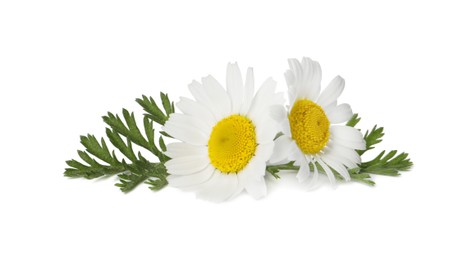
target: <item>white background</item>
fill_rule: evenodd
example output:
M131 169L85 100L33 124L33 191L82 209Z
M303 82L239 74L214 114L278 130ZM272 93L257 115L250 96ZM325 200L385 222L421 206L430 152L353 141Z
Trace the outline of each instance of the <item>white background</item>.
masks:
M12 1L0 1L0 159L0 259L378 259L475 259L475 215L474 116L474 96L476 64L475 10L470 1L235 1L171 1L165 4L153 1ZM108 111L118 113L124 106L140 115L141 109L133 100L143 94L159 97L160 91L168 92L173 99L189 95L186 86L193 80L212 73L223 83L227 62L238 61L242 69L253 65L258 83L271 76L277 80L280 90L285 91L283 73L287 67L287 58L309 56L321 62L325 84L338 73L346 79L346 88L340 100L348 103L363 117L361 127L367 129L376 123L385 127L387 134L378 149L396 149L409 152L415 164L413 170L397 178L376 176L374 188L357 183L341 184L335 190L326 183L316 191L308 192L297 184L293 176L284 175L280 181L269 180L269 196L257 202L245 194L230 202L215 204L195 199L193 194L170 188L154 193L144 185L125 196L114 186L115 178L93 181L68 179L62 176L66 159L77 158L76 150L81 148L78 136L87 133L104 136L104 125L100 117Z

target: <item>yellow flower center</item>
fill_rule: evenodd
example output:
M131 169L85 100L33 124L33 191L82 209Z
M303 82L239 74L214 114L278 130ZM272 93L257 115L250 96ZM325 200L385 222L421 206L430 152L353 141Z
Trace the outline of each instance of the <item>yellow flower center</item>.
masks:
M300 149L306 154L316 154L322 150L326 145L329 139L330 133L329 129L330 123L322 107L311 101L306 99L302 99L295 102L289 115L290 126L292 137L296 142Z
M254 155L257 145L256 138L255 127L251 120L244 116L240 115L232 115L221 120L213 127L208 144L208 154L213 166L224 173L237 173L243 169Z

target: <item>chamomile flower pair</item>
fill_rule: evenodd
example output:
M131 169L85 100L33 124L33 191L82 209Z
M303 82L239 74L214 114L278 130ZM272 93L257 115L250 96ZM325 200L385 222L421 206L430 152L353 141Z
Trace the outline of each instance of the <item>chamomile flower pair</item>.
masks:
M266 80L255 94L253 69L249 68L244 82L237 64L229 64L227 69L226 90L211 76L203 78L201 83L194 81L188 86L195 100L183 98L176 105L183 112L173 114L162 129L179 141L168 145L166 153L171 159L165 164L170 175L168 177L169 185L195 191L198 197L214 201L222 201L232 198L245 190L257 199L266 195L265 175L267 162L272 163L292 161L300 167L297 177L300 182L308 181L313 187L317 182L317 165L327 173L331 182L335 181L333 170L339 173L346 180L350 179L347 169L355 166L361 161L354 149L363 149L365 144L359 131L353 128L336 124L347 121L353 115L348 104L337 105L337 100L345 86L342 78L336 77L320 95L321 70L317 62L304 58L301 64L293 59L289 61L291 69L285 74L289 89L290 111L284 111L284 99L280 93L276 93L276 82L271 79ZM279 132L284 134L274 140ZM314 171L311 175L310 164Z

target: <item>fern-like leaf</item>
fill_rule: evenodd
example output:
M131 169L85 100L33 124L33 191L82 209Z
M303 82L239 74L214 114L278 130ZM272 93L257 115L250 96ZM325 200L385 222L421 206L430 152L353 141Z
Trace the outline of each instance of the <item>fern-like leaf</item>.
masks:
M401 153L397 155L398 152L395 150L393 150L386 154L385 155L386 151L382 151L377 157L370 161L362 163L360 173L368 173L381 175L392 176L398 176L400 171L407 171L411 168L413 164L409 158L407 153Z
M370 150L374 149L375 145L381 142L384 135L384 128L382 127L377 127L377 125L376 125L369 131L367 130L364 136L364 138L366 145L366 149L357 151L360 154L358 155L362 155L366 152Z
M166 178L168 174L164 165L169 158L162 153L167 149L165 143L162 137L156 138L154 126L154 122L164 125L171 113L175 112L174 105L170 100L166 94L161 93L163 112L157 105L153 99L145 97L136 100L146 111L143 120L143 134L136 122L135 115L124 108L122 112L122 119L119 115L110 113L103 117L104 122L109 126L106 129L106 135L110 143L121 153L124 158L120 160L116 155L115 150L110 150L104 138L100 141L93 135L80 136L81 143L85 149L84 151L79 150L78 153L83 162L74 159L66 162L69 167L65 170L64 175L68 177L79 177L88 179L92 179L104 176L117 175L119 179L119 183L115 184L124 192L128 192L132 190L140 184L146 182L152 190L157 190L168 184ZM134 150L135 145L146 149L158 158L160 162L154 163L148 160L139 152L136 154ZM157 147L156 141L158 141L160 147Z

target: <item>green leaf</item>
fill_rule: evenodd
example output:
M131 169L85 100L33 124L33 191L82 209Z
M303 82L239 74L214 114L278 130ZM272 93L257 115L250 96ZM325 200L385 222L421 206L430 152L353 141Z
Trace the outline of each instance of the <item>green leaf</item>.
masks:
M407 153L401 153L397 155L398 152L395 150L393 150L386 154L384 150L376 157L372 161L365 162L360 165L361 170L359 171L362 173L368 173L381 175L392 176L398 176L400 171L407 171L411 168L413 164L409 158Z
M112 130L123 136L128 138L132 142L148 150L159 158L163 158L163 155L157 147L155 143L154 136L154 131L153 126L149 119L144 118L143 122L145 131L147 139L144 137L138 127L133 113L129 113L126 109L123 109L123 115L126 125L123 122L119 116L108 113L108 115L103 117L104 122L110 126Z
M163 110L160 108L152 97L147 98L144 94L141 99L139 98L135 101L141 105L145 112L144 116L149 119L161 125L164 125L166 121L167 121L171 114L175 112L174 103L169 101L168 94L160 93Z
M381 142L384 135L384 128L382 127L377 128L377 125L375 125L371 131L366 131L364 138L366 145L366 149L357 151L360 154L358 155L363 155L365 152L371 150L372 148L373 150L375 145Z
M360 121L361 119L356 112L355 114L353 114L352 118L348 121L346 125L351 127L355 127Z
M120 174L117 176L120 178L120 182L115 184L115 186L119 187L122 191L126 193L131 191L147 179L147 176L143 174L138 174L131 172L128 172Z
M167 185L168 183L166 178L168 175L167 171L164 165L162 164L155 164L153 168L152 167L148 173L148 174L150 178L146 181L146 184L150 185L149 189L156 191L161 189Z
M65 169L64 175L68 177L79 177L89 179L97 178L103 176L117 175L120 181L115 185L120 187L123 192L128 192L132 190L140 184L146 181L152 190L157 190L168 184L166 178L168 174L164 165L169 158L162 153L167 148L161 135L159 139L160 150L156 145L156 140L153 115L149 114L144 115L143 123L145 135L142 133L137 124L134 114L123 108L122 114L123 120L120 116L109 113L102 118L108 126L106 129L106 135L109 141L116 150L110 150L103 137L100 142L94 135L81 136L80 140L85 149L84 151L80 150L77 152L83 163L73 159L66 162L69 167ZM149 99L144 96L139 102L146 111L152 112L156 115L160 114L155 108L157 107L155 101L151 98ZM165 108L166 112L161 119L163 123L168 119L170 114L174 112L173 104L168 100L168 96L161 93L162 103ZM159 163L153 163L146 159L140 152L136 154L134 151L134 146L139 146L146 149L159 158ZM114 152L118 151L125 157L120 161Z

